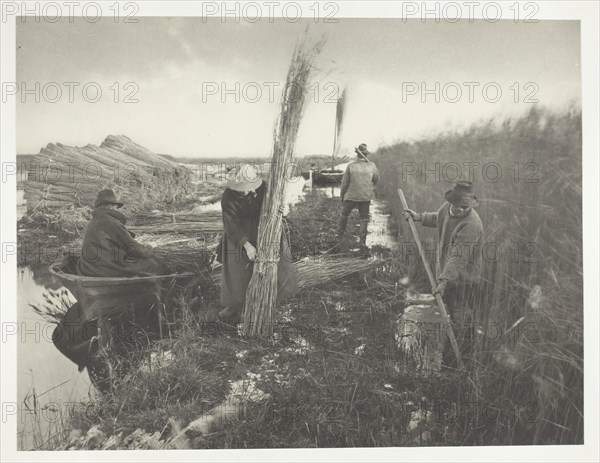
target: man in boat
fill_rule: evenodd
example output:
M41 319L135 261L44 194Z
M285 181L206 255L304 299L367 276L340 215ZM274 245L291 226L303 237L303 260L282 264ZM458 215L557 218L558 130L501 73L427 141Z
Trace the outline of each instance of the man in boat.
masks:
M223 224L223 233L217 259L223 266L222 270L220 303L225 308L218 313L220 321L233 325L240 323L246 294L253 271L253 264L257 257L257 247L258 231L262 205L267 185L254 167L248 164L243 164L229 171L226 187L221 200ZM280 302L295 294L299 288L297 276L293 267L287 233L283 231L282 235L277 277L278 283L277 301ZM286 208L282 208L281 214L286 216Z
M92 213L92 218L85 231L82 247L81 256L77 265L78 275L94 277L126 277L159 275L163 273L163 266L153 255L153 247L149 245L143 245L134 239L135 235L126 228L126 216L118 210L124 205L116 197L112 190L107 189L99 192L95 203L95 207Z
M370 204L371 200L375 199L374 187L379 182L379 175L378 170L374 163L370 162L368 158L370 153L367 148L366 144L362 143L355 150L357 156L357 160L349 164L346 169L342 179L341 189L342 211L338 231L339 240L342 242L346 228L349 215L355 208L358 209L360 226L359 233L361 247L366 249L366 239L368 231L368 224L370 217Z
M85 230L81 254L77 264L77 273L82 276L91 277L116 277L125 278L154 276L166 273L164 266L153 254L153 246L141 244L134 239L134 234L126 229L126 216L118 210L124 205L109 188L98 193L91 219ZM114 315L99 315L97 319L97 329L112 330L113 317L119 329L128 328L122 333L123 337L140 326L146 335L160 332L157 304L145 301L155 295L159 298L160 289L157 283L154 293L149 291L147 283L143 292L130 294L127 298L115 299ZM92 376L98 370L100 363L96 354L97 346L93 350L89 342L86 348L82 348L94 336L93 329L86 329L85 333L76 333L70 336L58 333L53 341L60 351L80 366L87 366ZM61 325L68 321L75 326L83 321L78 304L69 309ZM105 346L112 342L112 337L106 336L102 341ZM132 316L134 324L129 323Z
M445 193L445 201L437 212L429 212L417 213L409 208L403 212L407 221L410 215L415 222L421 222L422 226L437 228L438 234L438 241L436 261L436 285L433 289L434 294L438 293L443 296L453 321L461 328L472 326L479 299L482 262L481 244L483 233L483 227L480 217L474 208L479 204L473 190L473 182L459 181L453 188ZM468 345L468 336L464 335L462 341Z

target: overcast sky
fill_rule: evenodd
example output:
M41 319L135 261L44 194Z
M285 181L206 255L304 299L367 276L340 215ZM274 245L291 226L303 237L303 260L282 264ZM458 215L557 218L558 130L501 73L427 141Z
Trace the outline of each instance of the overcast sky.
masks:
M41 87L54 81L64 90L58 99L52 86L45 87L49 98L58 102L35 102L33 94L17 104L17 153L33 153L52 141L71 145L99 144L108 134L123 134L156 152L179 156L267 156L271 154L273 123L278 112L278 100L295 42L306 27L306 22L221 22L219 18L203 22L201 18L140 18L136 24L115 23L108 18L93 24L83 21L50 23L17 20L17 81L32 89L37 81ZM397 140L409 140L461 127L496 114L516 114L531 106L526 97L538 99L541 104L559 109L573 102L579 105L581 92L579 21L423 23L419 20L340 19L337 24L311 24L310 34L326 33L327 43L319 60L320 73L316 75L310 102L300 132L297 154L331 153L335 108L335 89L349 87L342 152L364 142L373 150ZM420 92L409 96L411 81L435 90L436 81L440 85L440 103L433 93L422 104ZM102 90L102 98L96 104L85 101L81 91L84 84L95 81ZM497 85L488 85L487 99L494 99L499 87L503 95L497 103L486 102L482 87L494 81ZM213 81L218 88L223 85L234 93L209 95ZM79 82L74 89L74 103L69 102L67 82ZM138 103L124 103L127 95L137 89L125 83L134 82L138 90L133 97ZM88 88L87 97L94 99L96 90ZM119 94L117 103L114 83L118 82ZM270 88L277 97L270 102ZM235 95L235 82L239 82L239 93ZM469 87L474 101L469 101Z

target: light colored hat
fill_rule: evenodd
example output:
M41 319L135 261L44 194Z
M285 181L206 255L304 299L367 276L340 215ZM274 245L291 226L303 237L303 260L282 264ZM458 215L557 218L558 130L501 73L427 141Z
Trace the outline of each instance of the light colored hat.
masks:
M256 190L262 183L262 179L256 168L250 164L243 164L238 167L233 168L228 174L226 187L232 190L243 192Z

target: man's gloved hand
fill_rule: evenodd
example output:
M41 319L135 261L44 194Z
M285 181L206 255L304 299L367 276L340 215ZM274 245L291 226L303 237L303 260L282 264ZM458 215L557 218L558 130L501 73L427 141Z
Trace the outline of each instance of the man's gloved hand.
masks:
M448 280L444 279L440 279L437 285L432 289L432 293L435 295L436 294L440 294L440 296L443 296L445 290L447 285Z

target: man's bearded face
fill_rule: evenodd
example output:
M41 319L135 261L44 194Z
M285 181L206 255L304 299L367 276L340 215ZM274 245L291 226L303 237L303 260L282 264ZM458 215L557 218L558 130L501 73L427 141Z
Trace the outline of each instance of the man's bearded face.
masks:
M459 205L455 205L451 204L449 212L452 217L462 217L466 216L469 212L470 210L470 206Z

